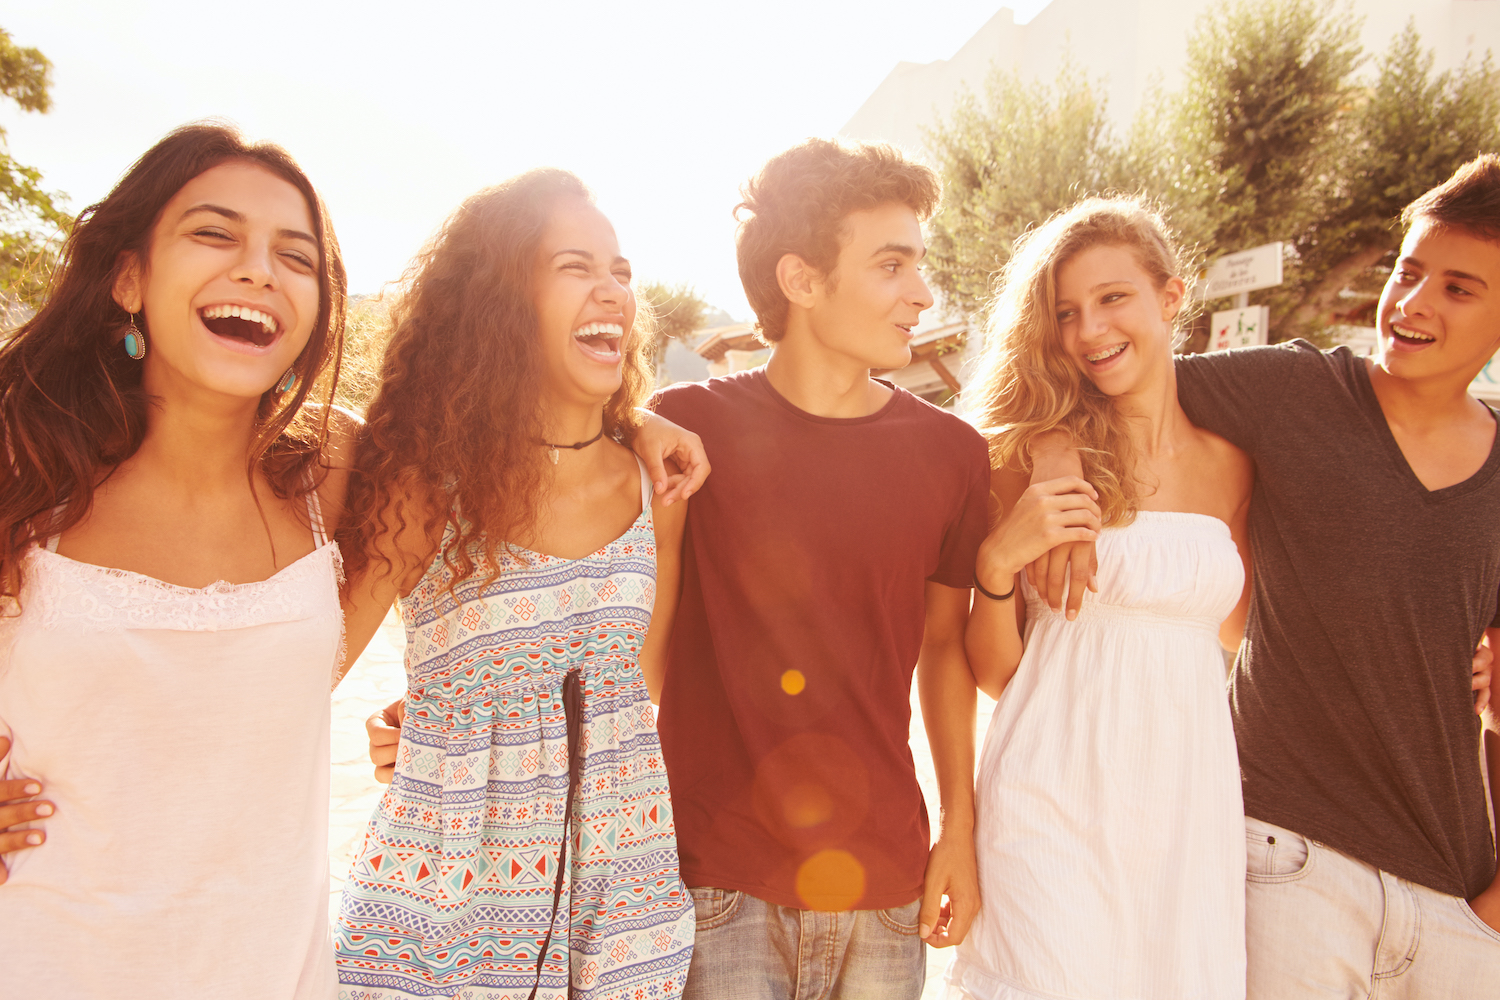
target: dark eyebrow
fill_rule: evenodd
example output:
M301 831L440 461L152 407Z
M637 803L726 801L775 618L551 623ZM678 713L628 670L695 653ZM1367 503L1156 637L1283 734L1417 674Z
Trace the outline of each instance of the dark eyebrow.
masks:
M243 223L246 219L242 214L234 210L220 206L205 203L188 208L182 215L184 219L193 214L201 212L207 212L221 216L231 221Z
M1489 287L1487 282L1478 276L1462 271L1449 269L1443 273L1447 276L1474 282L1486 289Z
M1443 272L1444 276L1473 282L1487 290L1489 286L1485 280L1477 275L1455 269L1449 269ZM1411 256L1404 256L1397 263L1401 265L1411 265L1421 269L1426 269L1421 261Z
M925 256L927 251L924 246L919 254L916 249L909 245L897 243L887 243L876 250L871 254L871 258L890 252L898 253L909 258L920 258Z
M183 213L182 219L199 212L206 212L217 215L231 221L242 224L246 221L245 216L237 211L221 206L205 203L190 208ZM318 244L317 239L312 235L299 230L289 229L280 229L277 234L282 238L293 239L307 242L316 248Z

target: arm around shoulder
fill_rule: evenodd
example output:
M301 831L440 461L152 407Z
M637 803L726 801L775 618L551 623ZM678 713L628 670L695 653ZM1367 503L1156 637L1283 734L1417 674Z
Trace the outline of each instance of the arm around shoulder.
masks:
M662 496L653 500L653 521L655 533L657 561L656 591L650 625L640 656L640 664L651 701L659 705L664 683L672 628L681 591L683 541L688 511L687 501L670 505Z
M1178 355L1175 365L1178 401L1194 425L1216 433L1254 457L1262 429L1289 403L1288 392L1297 381L1297 371L1309 362L1324 364L1321 352L1306 341L1297 340L1271 346L1242 348L1199 355Z
M342 520L351 477L354 469L359 436L365 425L363 418L356 413L343 407L334 405L327 407L327 435L321 457L322 466L326 472L318 489L318 495L327 533L332 537Z

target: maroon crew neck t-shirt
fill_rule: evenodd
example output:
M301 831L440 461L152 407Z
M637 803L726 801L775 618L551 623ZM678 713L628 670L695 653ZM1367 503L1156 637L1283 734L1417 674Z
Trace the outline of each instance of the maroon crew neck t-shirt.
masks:
M740 890L777 905L819 910L880 909L904 905L920 897L931 836L908 742L912 677L923 635L926 581L961 589L970 587L977 548L987 529L989 466L985 440L964 421L898 388L880 411L859 419L820 418L794 407L758 369L700 383L673 385L658 395L656 411L701 435L714 471L690 503L684 545L682 593L675 620L658 723L671 789L682 873L688 885Z

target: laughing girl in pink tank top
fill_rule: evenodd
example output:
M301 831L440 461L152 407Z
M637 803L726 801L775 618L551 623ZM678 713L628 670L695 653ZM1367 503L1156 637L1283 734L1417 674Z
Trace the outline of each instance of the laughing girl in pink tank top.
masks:
M46 305L0 349L0 429L9 462L0 463L0 886L0 997L331 998L336 990L327 908L328 691L345 663L340 553L321 511L341 512L357 418L331 407L343 332L344 270L325 211L306 177L282 149L246 143L232 128L199 124L175 131L145 155L104 200L80 215ZM695 436L651 417L635 442L659 487L682 495L700 483L708 467ZM661 465L668 454L695 472L673 479ZM356 628L350 658L374 631Z
M0 778L0 847L9 877L0 891L0 996L328 998L335 988L327 919L328 692L341 664L340 559L319 510L340 505L344 474L326 458L342 419L326 403L333 391L343 330L344 270L327 216L309 181L284 150L247 143L231 128L208 124L181 128L150 149L104 200L79 216L47 303L0 351L0 422L9 460L0 470Z

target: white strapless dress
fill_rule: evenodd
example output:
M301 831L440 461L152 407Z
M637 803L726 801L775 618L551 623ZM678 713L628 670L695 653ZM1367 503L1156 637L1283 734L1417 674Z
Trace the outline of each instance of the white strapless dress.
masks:
M1046 607L1023 581L1028 615L1026 653L994 712L978 768L975 837L983 909L948 971L949 996L991 1000L1241 1000L1245 995L1244 875L1245 847L1240 777L1217 632L1243 591L1243 567L1226 525L1217 518L1187 513L1141 512L1131 525L1103 530L1098 544L1100 593L1087 595L1078 619L1071 622Z

